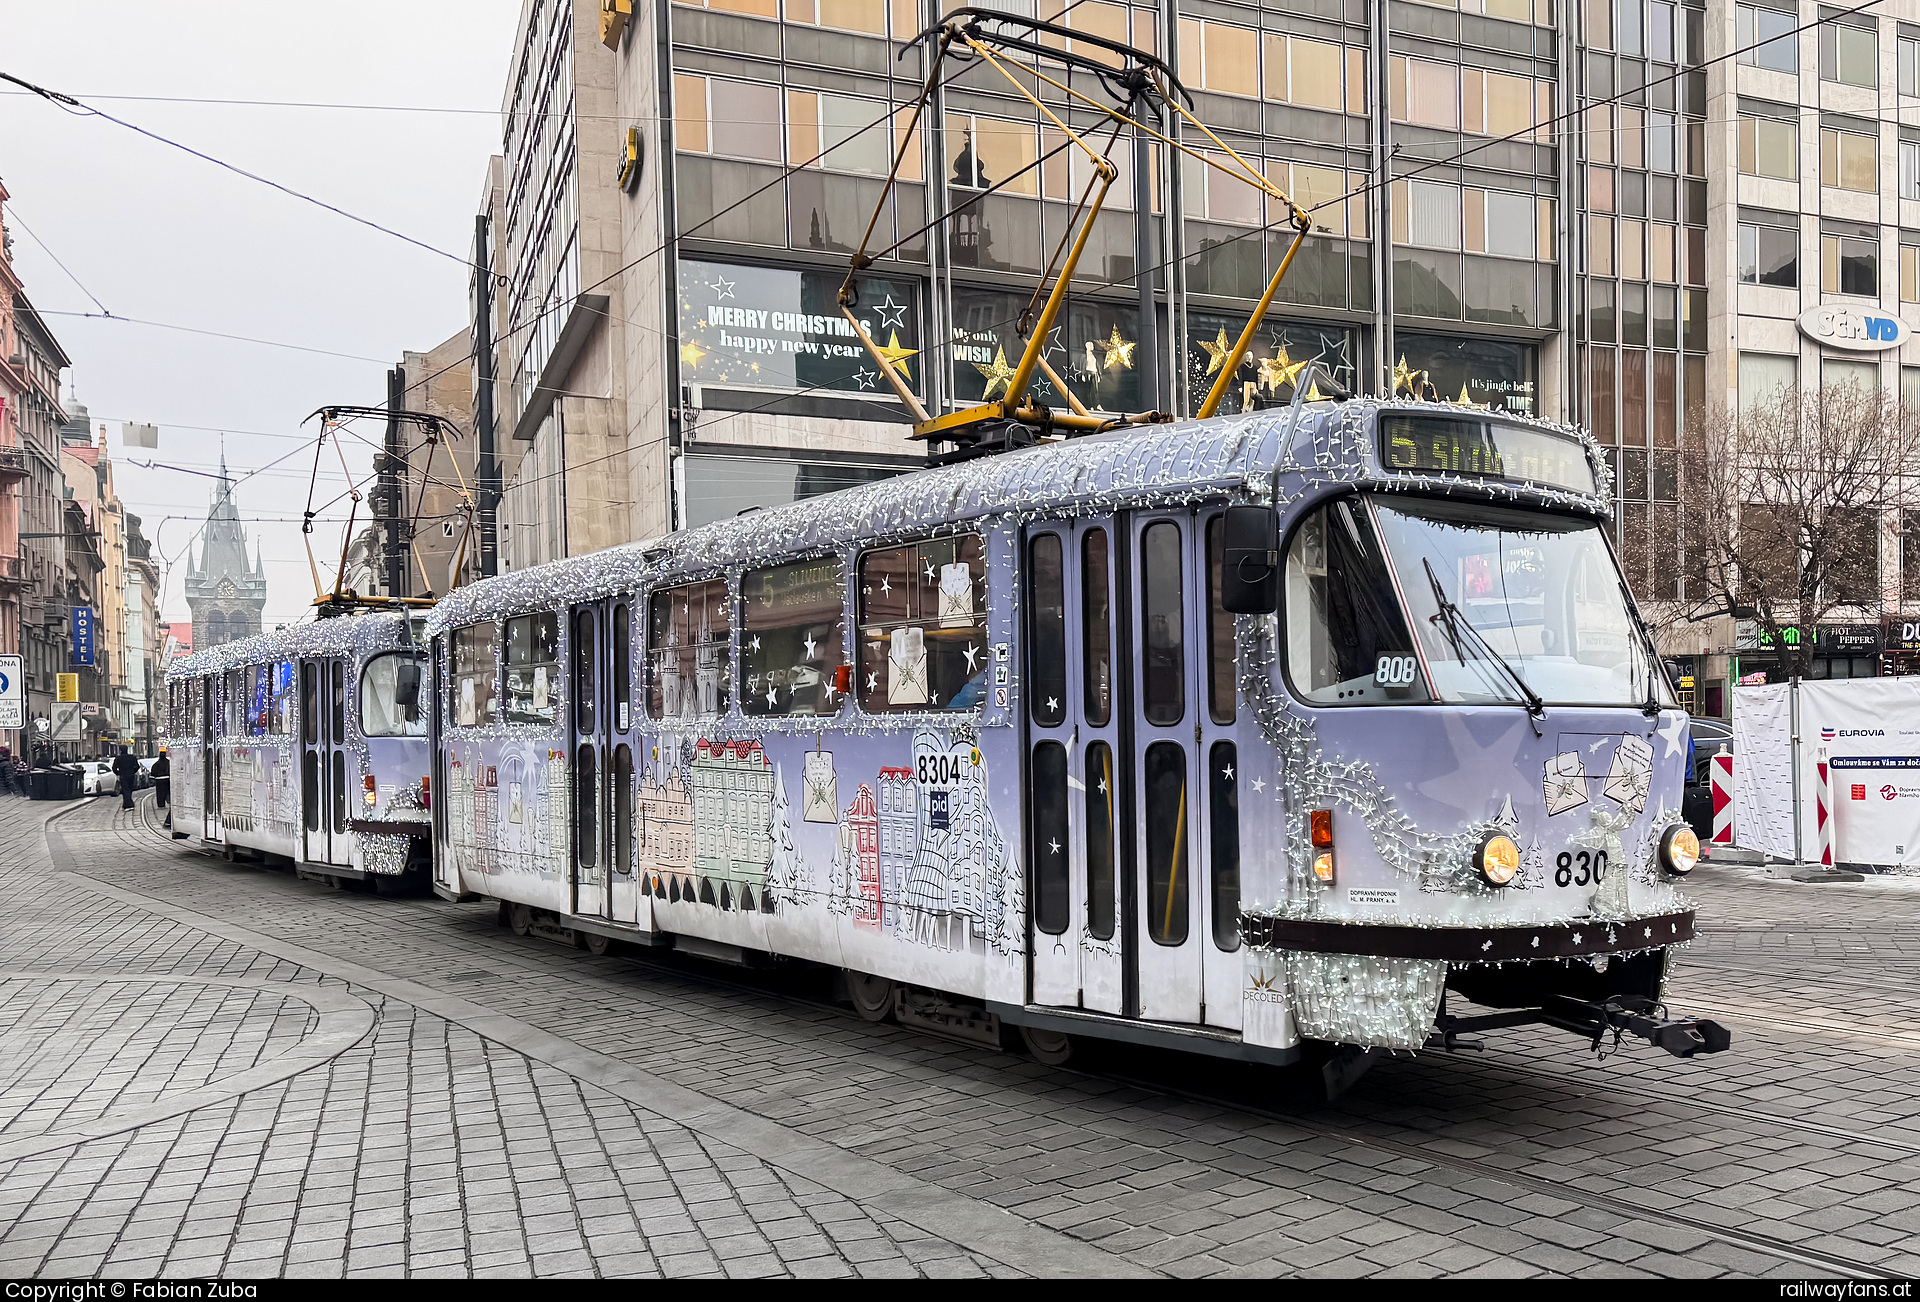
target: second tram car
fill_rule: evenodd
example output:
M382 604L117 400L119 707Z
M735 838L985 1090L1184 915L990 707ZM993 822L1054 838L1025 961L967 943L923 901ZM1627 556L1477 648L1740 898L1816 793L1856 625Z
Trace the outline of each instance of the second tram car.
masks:
M401 612L348 613L200 651L176 661L167 674L174 834L290 861L302 872L338 880L393 882L409 872L424 879L429 857L430 762L426 657L414 638L421 617Z
M1097 435L939 468L485 581L444 598L427 621L433 648L435 890L451 898L494 897L520 932L538 924L726 957L781 954L842 968L860 1010L991 1038L1010 1025L1043 1060L1060 1061L1080 1034L1284 1063L1312 1042L1413 1050L1474 1030L1540 1020L1593 1036L1634 1032L1682 1055L1727 1047L1714 1023L1669 1020L1660 1006L1670 948L1692 938L1694 911L1675 888L1699 853L1678 812L1686 731L1608 543L1608 474L1596 447L1572 430L1459 406L1351 401ZM1448 1013L1448 990L1490 1012Z

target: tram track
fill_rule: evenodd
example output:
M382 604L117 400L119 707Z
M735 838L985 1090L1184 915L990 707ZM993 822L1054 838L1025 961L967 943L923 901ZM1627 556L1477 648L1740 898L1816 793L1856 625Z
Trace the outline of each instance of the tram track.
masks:
M1193 1089L1171 1081L1124 1071L1072 1065L1053 1069L1068 1076L1126 1086L1160 1096L1224 1109L1367 1151L1402 1157L1646 1222L1692 1231L1720 1242L1812 1270L1865 1279L1897 1278L1884 1268L1752 1230L1738 1229L1562 1179L1529 1173L1519 1166L1532 1157L1488 1146L1488 1155L1514 1164L1437 1149L1439 1137L1409 1128L1408 1136L1370 1134L1352 1126L1278 1109L1237 1094ZM1763 1110L1676 1095L1609 1080L1604 1087L1614 1095L1685 1109L1704 1119L1716 1116L1920 1155L1920 1141L1877 1136L1840 1126L1780 1115ZM815 1010L828 1010L848 1022L863 1025L855 1013L827 997L793 991L791 982L742 980L713 970L710 965L628 949L618 960L705 985L748 993ZM1595 1082L1494 1058L1486 1061L1503 1073L1590 1090ZM152 800L140 801L143 827L176 849L205 855L203 848L182 845L155 822ZM1789 1029L1805 1029L1729 1007L1728 1014ZM616 975L593 975L590 979L616 986L622 984ZM518 957L503 953L511 966L523 966ZM1909 1038L1879 1037L1905 1046ZM901 1027L909 1033L932 1034L920 1028ZM553 969L527 964L528 968L550 974Z

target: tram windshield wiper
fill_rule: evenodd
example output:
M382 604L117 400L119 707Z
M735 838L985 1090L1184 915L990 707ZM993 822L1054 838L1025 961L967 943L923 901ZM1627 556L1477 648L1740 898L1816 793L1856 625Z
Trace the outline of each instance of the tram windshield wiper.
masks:
M1429 579L1437 611L1430 619L1441 626L1448 636L1458 658L1464 663L1467 659L1460 637L1463 631L1482 655L1499 666L1518 689L1530 718L1537 720L1545 715L1545 702L1532 688L1507 658L1497 651L1447 595L1429 558L1422 557L1422 563Z

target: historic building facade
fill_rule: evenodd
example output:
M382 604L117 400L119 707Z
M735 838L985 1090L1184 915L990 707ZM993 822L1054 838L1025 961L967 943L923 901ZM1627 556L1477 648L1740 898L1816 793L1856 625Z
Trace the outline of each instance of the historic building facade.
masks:
M223 454L221 460L221 476L195 556L191 553L184 581L185 596L192 616L194 648L204 649L260 633L266 597L266 579L259 558L249 562L246 537L233 500L233 482L228 478Z

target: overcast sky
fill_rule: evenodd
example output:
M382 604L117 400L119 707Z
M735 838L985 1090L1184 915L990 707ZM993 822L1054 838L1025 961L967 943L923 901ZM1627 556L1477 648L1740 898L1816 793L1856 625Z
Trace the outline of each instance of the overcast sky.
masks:
M237 475L294 452L288 462L245 481L235 495L250 538L263 539L269 588L267 626L302 618L314 594L299 526L313 457L297 451L302 419L324 403L384 403L386 369L407 349L426 350L466 326L466 267L312 206L101 119L75 115L0 82L0 175L9 190L15 265L35 306L48 313L100 311L53 257L114 315L350 354L342 358L112 321L46 317L73 363L67 377L96 426L106 423L119 493L167 567L166 617L185 618L183 549L205 515L214 481L181 470L215 470L224 429L227 464ZM61 2L0 0L0 71L88 100L103 111L464 258L490 155L500 150L499 104L520 0L344 0L287 8L240 0ZM143 102L110 95L387 106L357 109ZM159 452L121 449L122 421L160 425ZM314 529L315 554L338 557L343 509ZM342 491L342 469L330 452L316 502ZM353 472L366 474L371 449L359 444ZM465 113L391 111L400 106L479 110ZM158 461L176 469L138 469L129 460Z

